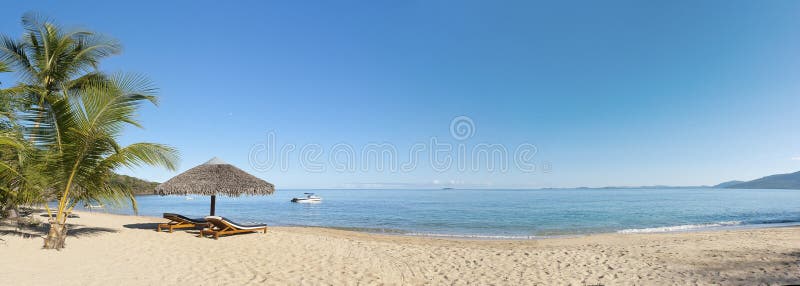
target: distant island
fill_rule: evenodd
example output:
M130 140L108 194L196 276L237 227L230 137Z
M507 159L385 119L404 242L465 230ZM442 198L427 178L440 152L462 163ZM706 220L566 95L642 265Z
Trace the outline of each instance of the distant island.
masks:
M648 186L626 187L609 187L597 188L600 189L616 188L625 189L630 189L634 188L639 189L654 189L677 188L715 188L738 189L796 189L800 190L800 171L792 173L772 175L749 181L742 181L736 180L724 182L713 186Z
M729 188L729 187L743 183L744 183L744 181L734 180L733 181L729 181L718 184L713 186L715 188Z
M753 180L744 182L740 181L731 181L722 183L715 186L720 188L741 189L800 189L800 172L795 172L793 173L772 175Z
M135 195L150 195L154 194L154 188L160 183L152 182L126 175L114 174L111 179L111 184L122 184L130 187L132 191Z

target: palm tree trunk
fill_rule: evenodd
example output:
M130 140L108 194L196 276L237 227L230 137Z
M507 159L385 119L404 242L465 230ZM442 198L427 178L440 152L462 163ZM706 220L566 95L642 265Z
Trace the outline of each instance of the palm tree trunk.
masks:
M52 220L50 224L50 228L47 236L44 240L44 249L54 249L59 250L64 248L67 235L67 226L65 222L60 223L56 220Z
M64 248L67 235L67 230L66 221L68 217L67 208L68 210L67 203L72 184L79 165L81 161L77 159L73 167L70 175L66 183L63 195L59 201L59 206L56 214L56 218L50 218L50 228L48 235L45 239L43 248L48 249L54 249L58 250ZM83 152L82 154L78 158L82 158Z
M7 219L8 218L18 218L18 212L17 210L13 208L8 208L10 209L5 210L4 213Z

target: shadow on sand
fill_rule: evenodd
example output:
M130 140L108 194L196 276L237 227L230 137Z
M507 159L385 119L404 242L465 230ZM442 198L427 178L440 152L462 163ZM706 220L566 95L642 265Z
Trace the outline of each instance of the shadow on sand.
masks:
M17 236L24 238L40 238L47 235L49 228L49 223L43 223L37 226L21 225L9 221L0 222L0 236L4 236L8 235ZM114 233L119 231L111 228L99 227L87 227L80 225L72 224L68 224L68 237L74 237L78 238L83 237L89 237L96 236L107 233Z
M87 237L96 236L107 233L115 233L119 231L111 228L97 227L79 227L81 228L69 229L68 232L68 237Z
M157 227L160 223L136 223L132 224L126 224L122 226L129 229L149 230L152 231L157 231ZM183 228L173 230L176 232L180 231L194 235L199 235L199 228ZM167 229L162 229L162 232L168 233L170 231Z
M149 230L156 231L157 227L159 223L136 223L132 224L126 224L122 226L129 229L136 229Z
M18 236L24 238L38 238L46 235L49 225L41 223L36 225L25 223L21 220L9 219L0 220L0 236Z

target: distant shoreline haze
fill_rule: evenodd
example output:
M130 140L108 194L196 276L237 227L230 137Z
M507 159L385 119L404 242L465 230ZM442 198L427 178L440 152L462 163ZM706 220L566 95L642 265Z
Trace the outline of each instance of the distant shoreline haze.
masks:
M562 187L530 188L494 188L498 189L512 190L517 189L523 190L538 189L546 190L567 189L672 189L695 188L713 188L736 189L796 189L800 190L800 171L792 173L771 175L749 181L740 181L736 180L724 182L713 186L704 185L698 186L675 186L663 185L641 186L616 186L594 187L574 187L576 188ZM136 195L152 195L154 189L159 183L153 182L130 176L124 175L116 175L112 180L121 182L130 186ZM442 186L444 187L394 188L356 187L344 188L292 188L283 190L334 189L395 189L448 190L471 189L493 189L488 187L477 188L472 187Z

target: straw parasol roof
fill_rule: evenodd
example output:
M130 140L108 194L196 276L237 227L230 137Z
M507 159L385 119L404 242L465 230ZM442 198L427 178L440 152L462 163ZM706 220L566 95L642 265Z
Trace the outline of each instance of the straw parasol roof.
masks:
M218 195L224 195L236 197L243 195L271 195L274 191L274 185L256 177L234 166L227 163L216 157L203 164L190 169L155 187L155 194L162 195L186 195L190 194L207 195L213 196Z

